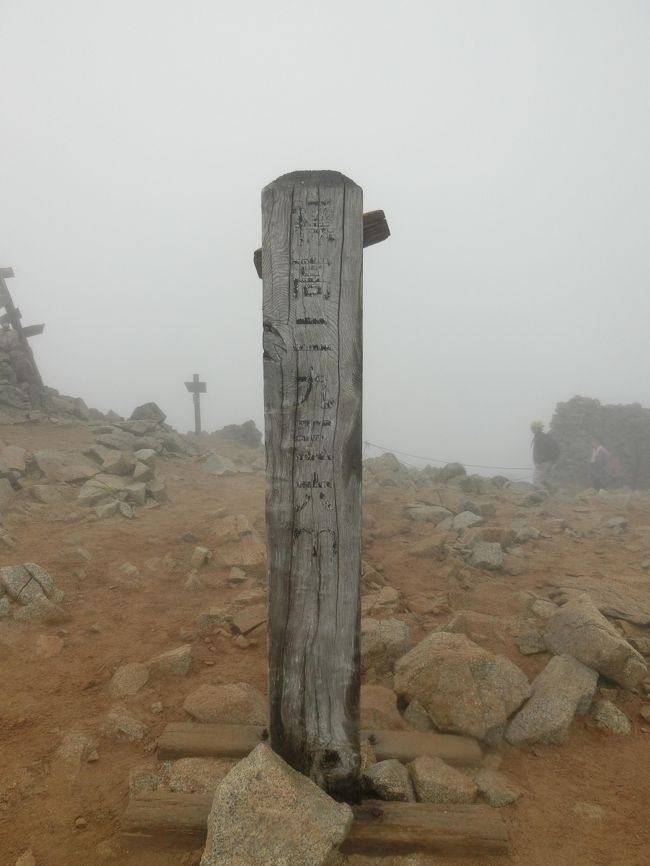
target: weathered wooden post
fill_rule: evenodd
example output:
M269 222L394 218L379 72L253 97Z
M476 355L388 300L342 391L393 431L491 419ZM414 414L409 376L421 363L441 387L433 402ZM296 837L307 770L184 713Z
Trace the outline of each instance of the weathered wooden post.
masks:
M268 637L271 745L277 753L336 797L353 801L358 795L359 759L359 593L361 554L361 453L363 217L361 188L337 171L306 171L284 175L265 188L262 195L263 241L264 394L267 465L266 511L269 588Z
M207 385L205 382L201 382L198 374L194 374L192 382L185 382L186 388L193 396L195 420L195 434L199 435L201 432L200 394L207 392Z

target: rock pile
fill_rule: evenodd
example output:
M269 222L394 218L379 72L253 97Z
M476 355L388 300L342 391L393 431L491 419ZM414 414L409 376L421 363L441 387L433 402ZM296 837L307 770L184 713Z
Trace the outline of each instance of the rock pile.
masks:
M650 487L650 410L638 404L622 405L603 405L598 400L577 396L566 402L558 404L552 420L551 431L562 449L554 475L563 483L584 488L590 485L590 459L592 438L598 439L620 460L621 472L616 485L644 488Z

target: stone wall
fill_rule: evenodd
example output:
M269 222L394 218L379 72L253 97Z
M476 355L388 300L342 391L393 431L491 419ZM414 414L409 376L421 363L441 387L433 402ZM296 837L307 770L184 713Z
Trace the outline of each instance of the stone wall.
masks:
M627 486L635 488L650 488L650 410L638 404L619 405L604 405L595 399L576 396L567 402L558 404L551 423L551 432L560 445L561 453L554 476L563 483L585 487L590 485L590 470L591 440L596 437L621 463L621 477L614 482L617 486Z

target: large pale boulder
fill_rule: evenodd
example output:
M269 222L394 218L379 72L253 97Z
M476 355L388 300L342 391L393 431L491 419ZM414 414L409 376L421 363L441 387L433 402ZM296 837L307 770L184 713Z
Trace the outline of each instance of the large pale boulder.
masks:
M585 593L568 602L549 618L544 635L546 646L555 655L567 654L626 688L635 688L649 673L644 659L613 627L600 612L589 595Z
M208 821L208 837L200 866L246 866L259 863L265 866L333 866L339 845L343 842L351 826L353 816L349 805L335 802L309 779L293 769L265 745L258 745L250 755L235 766L217 788Z
M409 629L407 624L395 619L380 620L366 617L361 620L361 673L373 669L378 673L392 673L396 660L406 653L410 647Z
M216 685L201 685L186 698L183 707L192 718L203 723L220 723L262 725L266 723L267 712L264 698L255 688L246 683Z
M504 656L491 654L472 642L464 634L432 633L398 661L395 668L395 691L409 701L418 700L439 730L473 736L488 742L497 742L504 732L508 719L530 695L530 686L525 674Z
M598 678L596 672L570 656L554 656L532 683L532 696L510 723L506 732L506 738L513 746L533 743L558 744L566 742L570 725L576 714L585 715L589 708L595 692Z

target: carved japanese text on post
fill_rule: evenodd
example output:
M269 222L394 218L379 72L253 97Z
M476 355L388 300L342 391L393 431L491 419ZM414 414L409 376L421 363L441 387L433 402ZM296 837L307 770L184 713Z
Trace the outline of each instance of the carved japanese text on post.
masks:
M297 172L272 183L263 193L263 234L265 411L267 455L267 513L269 572L269 656L272 746L288 760L333 793L352 797L358 774L358 637L360 550L362 190L336 172Z

